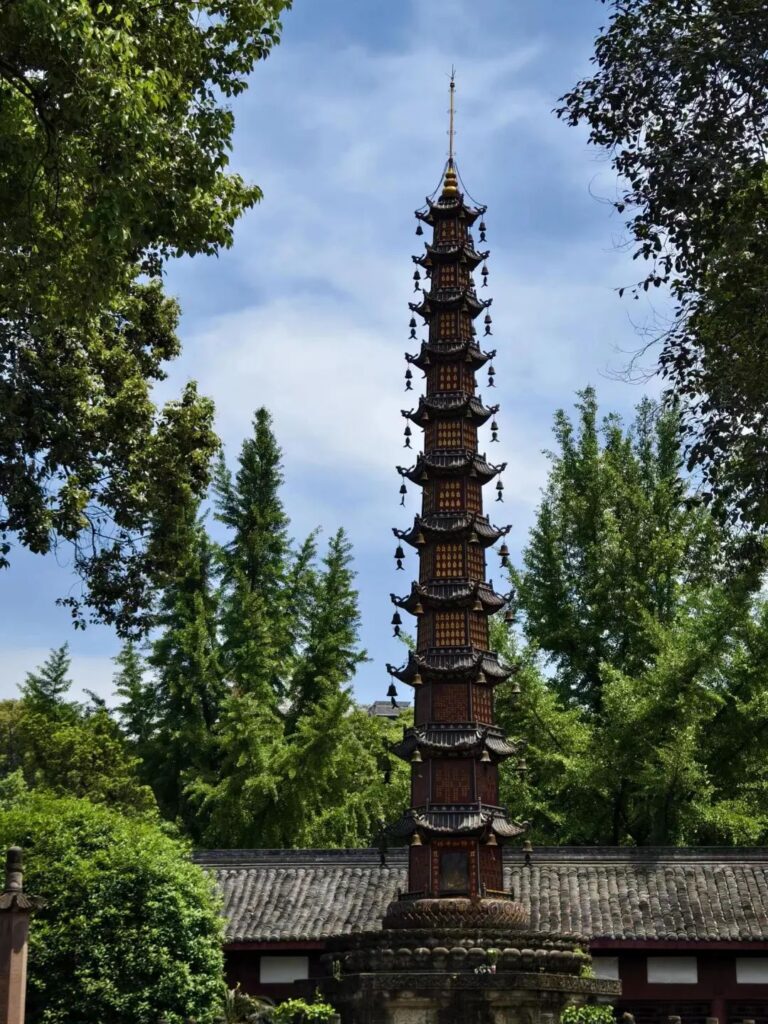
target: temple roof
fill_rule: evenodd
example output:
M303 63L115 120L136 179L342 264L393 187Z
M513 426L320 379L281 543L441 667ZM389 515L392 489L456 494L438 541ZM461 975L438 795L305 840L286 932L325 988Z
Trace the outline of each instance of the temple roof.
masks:
M418 807L407 810L400 819L385 828L388 835L399 838L405 838L418 831L428 835L449 835L479 836L490 831L500 838L509 839L522 835L526 830L525 826L513 822L508 819L504 808L481 804L447 806L439 810Z
M412 583L411 593L402 598L390 594L393 604L413 614L421 614L416 610L420 602L425 607L440 609L470 607L478 600L482 606L482 610L487 614L492 614L502 609L509 601L512 595L503 596L496 593L488 583L466 579L450 582L431 582L425 586L416 582Z
M443 340L422 343L420 351L415 356L409 353L405 354L406 361L422 370L426 369L432 361L454 361L459 357L463 357L463 361L469 363L473 371L477 371L488 361L496 356L496 349L486 352L482 351L474 340Z
M487 206L474 207L464 204L464 196L460 193L452 197L441 196L436 202L427 196L426 201L426 210L422 209L415 211L415 217L423 222L433 226L437 220L443 220L457 216L469 225L473 224L475 220L486 212Z
M490 417L498 412L498 405L488 407L484 406L481 399L464 391L441 392L426 396L421 396L416 410L402 410L402 415L416 424L422 426L436 415L445 418L453 417L469 419L473 425L479 426L485 423Z
M402 682L414 685L414 679L418 672L423 681L437 682L473 680L479 682L479 675L483 674L487 683L498 684L514 674L516 669L502 665L494 653L477 649L473 647L459 647L453 648L439 647L420 652L409 651L407 664L399 668L388 664L387 669L390 674Z
M520 848L507 847L503 849L504 884L531 912L531 929L583 935L589 939L671 941L768 942L768 848L535 847L530 868L524 865ZM244 850L200 851L194 859L213 873L223 899L227 943L317 942L335 934L379 929L388 904L407 886L407 848L390 850L383 867L377 850Z
M476 250L471 242L446 241L434 243L426 243L425 248L425 254L411 257L415 263L425 268L430 268L434 265L452 261L467 264L471 270L476 267L491 254L489 250L480 251Z
M423 318L428 321L434 312L444 312L458 309L462 309L474 318L481 312L492 304L492 299L479 300L473 286L469 285L463 288L445 288L438 291L432 290L424 293L421 303L409 303L409 308Z
M392 745L391 751L406 761L418 749L420 753L429 755L438 754L443 755L467 751L479 753L485 749L500 760L521 753L526 747L526 741L512 742L505 738L500 727L480 726L473 723L454 725L436 725L411 727L405 730L402 740Z
M495 465L487 462L486 457L468 449L453 449L419 454L415 465L409 468L397 467L399 473L415 483L419 483L426 479L466 476L477 477L481 483L487 483L506 468L506 463Z
M430 540L442 540L448 536L454 539L461 539L465 536L473 535L480 545L486 549L510 532L511 526L499 527L492 526L487 517L468 512L452 513L430 513L425 516L416 516L412 527L408 530L392 529L395 536L414 547L419 547L421 543Z

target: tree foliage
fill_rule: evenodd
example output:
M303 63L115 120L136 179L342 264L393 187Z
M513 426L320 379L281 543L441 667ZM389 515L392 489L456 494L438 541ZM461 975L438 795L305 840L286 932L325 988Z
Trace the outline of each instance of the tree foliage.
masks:
M517 651L514 636L496 638L508 658L519 661L520 696L515 699L508 684L499 690L498 713L506 729L528 740L529 780L508 773L503 780L507 798L520 816L532 820L534 837L555 843L707 844L760 843L768 836L766 756L766 706L762 684L768 651L768 608L760 593L760 574L755 566L728 567L728 538L703 510L689 504L686 485L679 475L674 426L669 417L643 402L632 430L625 431L615 417L606 418L602 438L597 428L595 395L586 391L579 405L580 429L576 433L563 413L557 415L555 431L559 446L519 577L519 599L528 645ZM553 674L542 673L548 661Z
M169 837L157 823L141 819L126 819L117 811L82 800L34 792L0 808L0 845L21 845L25 852L25 881L27 889L47 901L31 928L27 1016L37 1024L155 1024L163 1014L170 1024L180 1024L190 1018L209 1024L215 1022L223 992L222 924L210 877L190 862L187 844Z
M80 626L89 615L116 624L122 633L144 628L153 579L171 568L178 552L176 522L189 493L201 495L208 483L210 459L216 447L211 403L198 395L193 384L159 411L152 402L151 388L164 377L163 364L178 355L177 305L163 295L158 278L168 257L215 252L231 243L234 220L260 197L260 191L226 169L235 120L225 101L241 92L256 61L266 56L279 37L279 17L288 0L189 0L148 4L133 0L118 5L84 0L19 0L0 9L0 281L0 453L4 468L0 490L0 525L5 565L13 538L35 553L45 553L60 542L71 542L85 591L65 599Z
M564 96L559 114L572 124L587 123L590 141L608 152L622 183L615 203L635 244L635 255L649 262L647 273L635 289L667 285L677 301L677 316L662 345L659 367L669 382L670 396L680 404L688 437L688 466L703 468L709 491L732 519L760 529L768 525L768 504L764 484L768 471L768 449L764 411L768 395L766 332L768 177L764 166L768 131L768 72L765 61L768 28L762 7L727 0L610 0L611 16L597 38L593 60L596 70Z

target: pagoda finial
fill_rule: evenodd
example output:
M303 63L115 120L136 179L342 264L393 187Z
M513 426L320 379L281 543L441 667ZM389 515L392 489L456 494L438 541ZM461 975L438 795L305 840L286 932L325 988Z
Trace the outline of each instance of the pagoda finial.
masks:
M455 68L452 67L450 82L449 131L449 153L447 166L444 179L442 195L448 197L452 197L458 194L458 186L457 177L454 164L454 140L455 132L454 123L455 107L454 103L455 93Z

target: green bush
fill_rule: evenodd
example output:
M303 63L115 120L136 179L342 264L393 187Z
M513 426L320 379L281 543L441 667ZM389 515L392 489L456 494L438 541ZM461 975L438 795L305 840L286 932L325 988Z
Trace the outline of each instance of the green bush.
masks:
M190 1016L201 1024L213 1024L221 1008L223 992L222 922L210 878L189 860L187 845L171 837L154 819L127 817L83 799L31 792L0 809L0 850L16 843L24 848L27 890L45 899L46 907L33 917L30 938L27 1024L155 1024L163 1015L170 1024L180 1024Z
M300 999L293 999L282 1003L272 1011L271 1018L272 1024L323 1024L330 1021L336 1012L329 1004L319 1001L310 1004Z
M592 1005L570 1006L566 1007L561 1016L561 1024L616 1024L615 1012L612 1006L602 1004L600 1005Z

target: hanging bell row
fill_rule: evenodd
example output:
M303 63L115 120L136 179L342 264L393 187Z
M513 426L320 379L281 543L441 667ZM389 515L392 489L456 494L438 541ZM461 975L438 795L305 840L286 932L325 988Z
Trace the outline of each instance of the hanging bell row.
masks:
M479 225L479 238L482 242L486 241L486 230L487 230L485 222L481 221Z
M416 270L413 275L414 285L414 291L420 291L420 284L421 276L418 270Z
M498 442L498 425L495 419L491 423L491 442Z
M391 622L394 628L394 636L397 637L400 635L402 620L399 614L396 610L393 616Z
M495 387L495 382L494 378L496 373L492 363L488 369L488 388Z
M492 323L492 317L487 313L484 318L485 329L484 332L484 336L488 336L492 335L491 325Z
M505 541L499 549L499 554L501 557L501 567L509 567L509 549Z
M504 488L503 484L501 480L499 480L496 485L497 496L496 501L499 502L503 502L503 492Z
M489 271L487 265L484 265L481 271L482 279L483 277L482 287L487 287Z
M411 448L411 440L410 440L412 433L410 426L407 424L404 430L404 435L405 439L404 446L406 448Z
M394 556L396 560L398 570L403 570L403 566L402 562L405 557L404 551L401 545L398 545L395 552Z
M409 391L413 389L412 383L413 375L412 371L408 368L405 373L405 390Z

